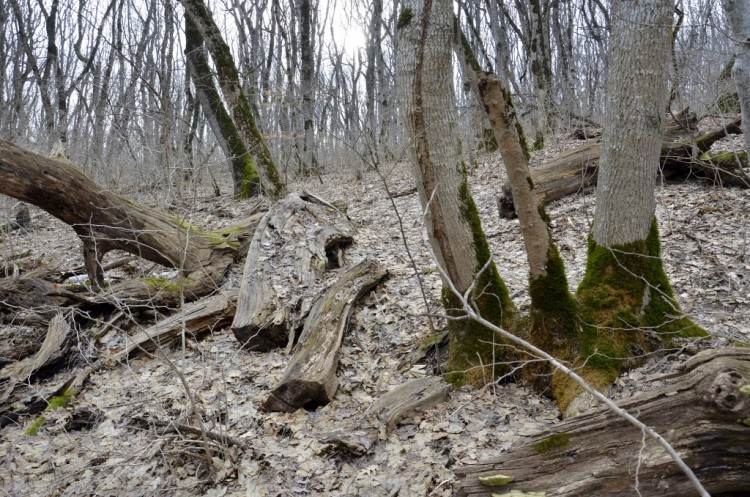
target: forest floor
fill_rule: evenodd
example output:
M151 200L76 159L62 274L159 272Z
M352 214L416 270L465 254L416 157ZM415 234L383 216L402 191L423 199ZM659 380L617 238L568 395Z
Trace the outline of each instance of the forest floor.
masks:
M362 458L331 449L319 440L330 432L351 427L375 399L409 379L431 374L430 364L404 365L400 364L443 320L429 317L439 312L440 280L429 254L417 194L395 198L395 211L379 176L371 171L358 181L352 171L338 171L291 186L291 190L304 188L328 200L348 202L348 215L360 229L346 257L350 263L370 256L389 270L390 278L365 297L355 311L340 353L339 389L332 403L313 411L300 410L291 414L261 412L260 406L285 369L288 358L283 352L258 353L242 351L229 329L215 329L201 339L153 358L137 354L127 364L97 371L68 407L44 414L48 421L35 436L24 435L32 419L5 427L0 434L0 487L4 496L148 496L152 495L261 496L449 496L456 482L453 468L495 456L560 421L558 409L547 399L515 384L489 386L481 390L460 389L450 393L447 401L404 422ZM735 341L750 342L750 257L748 253L750 191L704 183L657 186L657 209L665 266L683 310L710 332L712 337L650 360L645 366L620 378L612 394L621 398L638 391L640 379L668 372L699 348L729 346ZM499 157L484 155L470 172L470 184L498 267L520 309L528 307L526 260L518 220L501 220L497 214L496 197L505 178ZM32 228L7 237L0 245L0 258L29 251L26 256L66 270L81 264L79 243L71 229L40 210L32 210ZM567 268L571 289L575 289L584 271L587 237L594 210L594 194L589 192L548 205L555 239ZM205 418L206 428L245 441L247 449L230 446L214 455L208 468L201 439L188 434L159 434L134 421L140 419L192 424L182 376ZM255 207L254 202L203 194L173 205L189 213L194 223L212 230L240 220ZM395 163L380 168L390 193L404 192L413 186L407 163ZM97 414L99 422L81 430L65 430L66 423L80 412ZM541 164L577 143L566 142L534 155L533 164ZM222 288L238 288L242 264L235 268ZM426 301L419 290L418 276L424 282ZM417 272L405 251L404 242L408 244ZM0 340L11 330L0 327Z

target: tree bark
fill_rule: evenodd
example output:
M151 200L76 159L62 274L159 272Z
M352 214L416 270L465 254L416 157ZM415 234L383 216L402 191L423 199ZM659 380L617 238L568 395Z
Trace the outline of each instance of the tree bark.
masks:
M82 241L86 271L95 289L101 289L105 282L101 262L103 255L112 250L119 249L165 266L179 269L188 278L179 284L187 299L193 299L215 289L216 283L222 280L236 255L236 250L221 237L213 237L166 215L103 189L97 185L70 162L34 154L0 139L0 193L38 206L72 227ZM116 287L109 287L108 292L114 292Z
M658 173L667 181L683 181L691 176L702 178L727 186L750 187L750 178L737 161L726 161L712 162L706 154L715 142L731 134L741 134L740 119L698 135L688 132L665 133L662 139ZM596 185L601 149L601 143L592 143L582 147L566 152L549 162L531 171L532 181L541 200L546 204L583 191ZM517 216L510 184L506 183L498 200L499 213L502 218L511 219Z
M267 196L273 200L277 200L285 195L286 188L280 178L275 164L258 128L248 100L243 90L235 63L230 50L213 18L211 12L207 7L203 0L180 0L186 12L199 30L213 59L222 93L230 108L237 128L241 135L250 154L255 158L260 174L261 183Z
M564 358L581 367L579 374L595 388L606 389L622 370L637 365L649 353L664 348L677 336L702 336L706 332L683 316L662 264L658 228L655 216L655 184L659 163L664 110L667 99L666 75L668 66L669 42L673 4L660 0L645 0L638 3L616 0L613 4L613 28L602 149L598 178L596 208L588 250L586 271L577 291L579 311L583 317L578 337L568 342ZM584 395L580 386L563 374L556 374L553 380L553 394L565 415L573 415L589 403L588 394Z
M406 2L397 22L399 39L396 56L399 66L397 72L397 86L409 140L412 169L425 213L429 239L436 261L459 291L463 292L476 282L476 304L488 319L506 328L514 321L515 309L506 288L493 263L475 205L469 192L465 165L461 158L452 77L452 60L451 47L454 36L453 17L450 2L426 0ZM492 379L495 373L502 374L492 366L504 353L501 348L493 346L497 339L489 329L464 320L450 320L451 336L448 368L452 371L449 381L479 384ZM448 312L459 307L445 284L443 304Z
M214 84L213 78L210 67L203 51L203 41L199 31L189 16L185 15L186 57L191 78L194 85L197 99L225 156L232 164L231 169L235 195L241 198L248 198L259 192L260 180L253 161L244 142L237 129L235 123L227 111L219 93Z
M492 460L460 468L456 472L460 480L457 496L491 496L512 491L543 492L548 497L575 497L585 495L608 497L644 496L679 497L695 494L695 489L660 445L649 439L623 419L606 409L599 409L568 421ZM679 373L666 379L659 377L652 389L618 404L668 440L710 493L715 496L746 495L750 488L750 447L747 443L750 418L750 352L741 348L704 351L682 365ZM513 482L499 488L483 485L478 478L500 474L513 477Z
M732 75L737 88L743 121L743 130L746 152L750 153L750 6L746 0L722 0L723 7L732 32L732 37L737 45L737 53L732 71Z

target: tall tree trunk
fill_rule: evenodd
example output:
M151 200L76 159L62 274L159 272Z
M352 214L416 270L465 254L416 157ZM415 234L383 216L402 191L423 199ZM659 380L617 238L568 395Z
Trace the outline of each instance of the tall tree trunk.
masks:
M682 315L662 265L658 230L655 215L655 181L659 160L664 112L666 102L670 47L669 41L673 2L661 0L643 0L636 3L623 0L614 0L612 7L612 36L602 148L598 177L596 212L590 237L586 272L578 290L579 304L585 325L577 342L570 344L569 356L583 363L582 375L596 388L607 388L624 367L631 367L647 353L668 345L672 337L704 332ZM562 408L572 415L587 403L579 388L561 375L553 381L556 397Z
M316 169L316 163L314 133L314 109L315 105L314 70L314 31L312 27L312 21L315 9L311 4L311 0L300 0L299 7L300 39L300 58L301 66L300 83L302 98L303 128L301 159L301 173L309 174Z
M491 254L482 229L477 210L469 191L456 128L457 119L452 83L452 60L453 19L451 2L426 0L407 1L398 19L399 38L396 57L398 62L397 85L409 140L414 174L422 204L425 209L429 239L438 264L460 292L465 292L475 285L474 300L482 315L506 329L514 324L515 310L504 284L491 260ZM449 381L459 384L487 382L508 371L493 365L506 358L507 350L495 346L499 341L490 330L470 321L453 319L449 321L450 338ZM443 302L446 310L455 317L456 299L444 283Z
M286 189L279 176L276 166L256 124L251 108L242 88L237 69L230 50L213 18L210 11L202 0L180 0L185 10L200 31L214 62L217 73L218 81L224 97L230 108L238 130L250 154L256 159L256 163L260 173L261 184L267 196L275 200L284 196Z
M509 89L504 86L499 76L482 71L464 33L459 29L458 20L453 19L462 49L458 55L464 60L465 70L492 125L494 135L505 166L519 219L529 265L529 289L531 298L529 340L536 345L553 354L557 353L557 345L573 338L578 324L575 300L570 292L564 266L550 232L547 215L537 193L529 168L529 154L522 128L517 120ZM549 370L530 366L527 370L532 376L535 384L544 390L548 388Z
M742 126L745 143L745 148L750 154L750 3L746 0L721 0L732 32L732 37L737 45L737 53L732 71L732 76L737 87L742 117Z
M260 180L253 161L240 135L234 122L224 106L219 93L214 84L210 67L203 51L203 41L199 32L190 17L186 15L185 20L186 45L185 52L191 79L195 87L196 96L216 138L226 157L232 164L231 168L235 195L241 198L247 198L259 192Z

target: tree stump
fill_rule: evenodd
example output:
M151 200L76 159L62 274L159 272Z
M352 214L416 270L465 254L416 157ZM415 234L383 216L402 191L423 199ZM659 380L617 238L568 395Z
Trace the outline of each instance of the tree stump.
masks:
M483 463L457 468L456 473L460 480L457 496L482 496L501 495L511 491L540 492L547 497L595 496L600 497L650 496L677 497L698 495L691 484L662 447L608 409L598 409L570 420L495 459ZM750 350L737 348L705 351L688 360L677 374L652 380L662 385L618 404L667 439L712 496L747 495L750 490ZM512 482L500 488L482 484L479 478L498 475L513 477Z

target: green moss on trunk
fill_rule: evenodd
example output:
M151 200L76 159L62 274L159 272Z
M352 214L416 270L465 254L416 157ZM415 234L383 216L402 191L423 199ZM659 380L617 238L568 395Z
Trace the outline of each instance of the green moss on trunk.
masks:
M477 386L490 382L508 372L508 365L497 367L497 362L507 362L510 349L506 348L502 339L491 330L472 320L460 319L464 315L457 297L444 288L443 297L443 306L452 318L449 322L449 356L447 381L455 386L466 384ZM478 276L473 301L480 315L489 321L505 329L513 329L516 317L516 310L508 291L493 262ZM479 273L491 257L491 253L482 229L478 211L468 189L465 179L460 191L462 215L471 228L477 264L474 272Z
M570 292L563 262L554 244L550 244L545 276L529 280L529 291L531 299L530 321L532 342L544 349L553 353L564 343L574 338L578 330L578 312L576 300Z
M586 273L578 288L578 310L582 324L575 340L571 340L565 358L581 366L580 374L597 389L607 388L621 372L638 365L652 352L673 346L673 338L705 336L706 332L682 314L662 264L657 223L654 218L647 240L611 247L600 246L591 238L589 242ZM554 395L562 409L582 390L566 377L559 375L553 382Z

